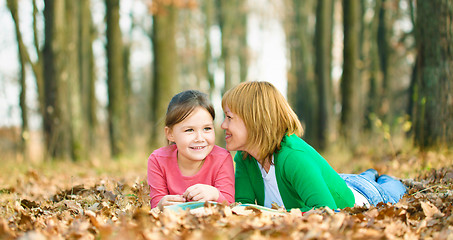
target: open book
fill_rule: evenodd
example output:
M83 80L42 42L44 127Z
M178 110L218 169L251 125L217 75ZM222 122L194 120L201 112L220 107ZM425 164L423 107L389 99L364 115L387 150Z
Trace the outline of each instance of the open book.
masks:
M164 207L164 209L177 212L180 211L187 211L187 210L191 213L199 215L208 215L213 212L213 208L219 203L210 201L206 202L202 201L195 201L193 202L188 202ZM254 204L240 204L234 206L230 208L230 206L225 206L231 209L231 212L240 215L247 215L251 214L255 212L261 212L262 214L279 215L284 215L288 212L269 208Z

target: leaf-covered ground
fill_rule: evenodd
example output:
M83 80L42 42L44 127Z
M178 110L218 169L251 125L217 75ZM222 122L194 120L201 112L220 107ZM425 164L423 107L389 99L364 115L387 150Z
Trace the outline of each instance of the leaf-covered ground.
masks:
M148 191L146 180L146 169L141 169L141 174L126 174L121 173L98 174L92 171L77 174L72 167L47 173L31 168L22 173L2 171L0 179L0 239L199 239L289 239L453 239L453 166L451 158L439 154L426 158L419 155L388 161L380 161L375 167L394 176L400 176L404 172L403 182L408 186L408 194L396 205L380 205L368 209L356 207L336 212L329 209L321 209L313 210L302 215L297 210L279 217L255 211L236 212L231 210L233 206L210 206L204 214L187 212L175 213L165 211L161 213L150 209Z

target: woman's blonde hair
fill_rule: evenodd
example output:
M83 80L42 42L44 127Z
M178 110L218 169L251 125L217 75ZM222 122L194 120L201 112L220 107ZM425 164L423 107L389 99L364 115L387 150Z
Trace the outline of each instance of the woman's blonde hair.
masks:
M258 146L259 161L263 164L265 159L270 159L273 153L277 152L281 147L281 141L285 134L289 135L294 134L301 136L303 133L303 128L297 116L281 93L271 83L262 81L251 81L249 82L244 82L229 90L222 96L222 108L228 107L230 111L237 115L244 121L248 134L247 147L254 146ZM249 154L245 154L245 157Z

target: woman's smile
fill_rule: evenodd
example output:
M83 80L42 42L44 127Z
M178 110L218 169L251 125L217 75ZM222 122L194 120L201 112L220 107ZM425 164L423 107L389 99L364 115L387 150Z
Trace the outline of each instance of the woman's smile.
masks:
M230 133L226 132L225 133L226 137L225 135L225 140L226 140L232 137L232 135Z

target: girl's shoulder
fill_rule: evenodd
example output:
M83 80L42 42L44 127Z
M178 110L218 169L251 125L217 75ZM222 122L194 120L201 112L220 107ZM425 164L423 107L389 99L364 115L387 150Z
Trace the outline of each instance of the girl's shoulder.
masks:
M156 156L154 157L161 158L172 157L175 153L177 150L176 145L174 144L166 146L157 149L152 152L151 156Z
M204 164L208 164L209 168L215 167L213 168L225 166L224 165L224 164L228 164L230 161L232 165L232 158L230 152L225 149L216 145L215 144L211 152L206 156Z
M226 156L230 155L231 156L230 152L224 148L220 147L221 146L214 145L214 146L210 154L211 155L215 156L216 157Z

